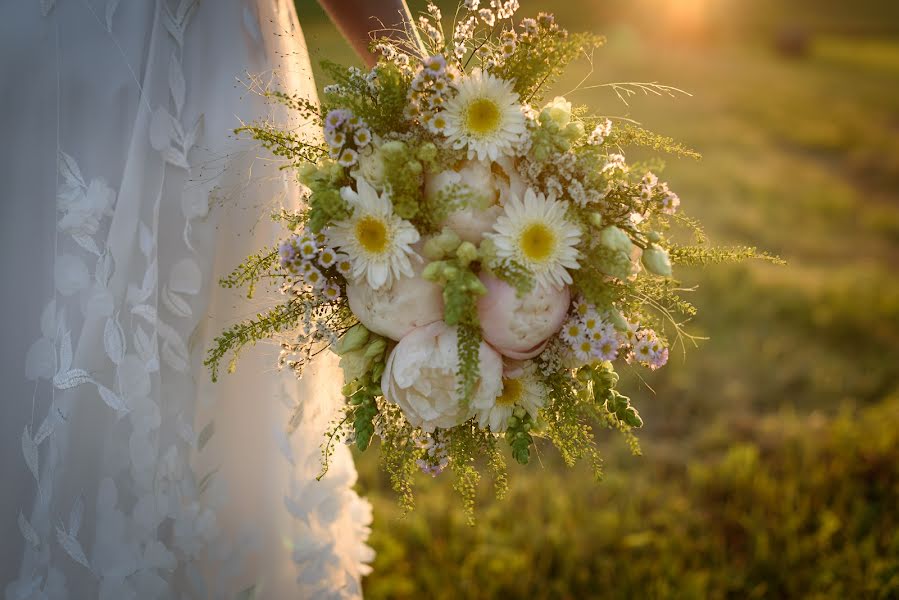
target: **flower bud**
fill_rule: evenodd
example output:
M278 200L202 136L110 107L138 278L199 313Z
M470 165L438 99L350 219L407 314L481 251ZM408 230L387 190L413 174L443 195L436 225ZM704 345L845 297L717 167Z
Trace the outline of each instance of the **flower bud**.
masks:
M653 243L657 243L661 240L661 236L658 232L652 231L647 234L647 238L649 242Z
M478 251L476 246L470 242L466 241L459 245L456 251L456 254L463 267L478 259Z
M625 232L615 226L610 226L603 229L600 233L600 243L611 250L620 252L630 255L632 248L632 242Z
M602 214L598 212L594 212L589 215L589 220L592 225L598 228L602 227L603 223L603 219Z
M436 238L429 238L424 244L422 248L422 254L431 261L439 261L445 257L445 252Z
M619 310L612 308L608 312L609 320L617 331L622 332L626 331L628 327L628 323Z
M643 251L642 257L642 263L646 270L653 274L664 277L669 277L673 274L669 255L667 251L657 246L652 246Z
M544 122L548 119L554 122L560 129L564 128L570 123L572 104L563 97L557 96L542 109L541 114L541 121Z

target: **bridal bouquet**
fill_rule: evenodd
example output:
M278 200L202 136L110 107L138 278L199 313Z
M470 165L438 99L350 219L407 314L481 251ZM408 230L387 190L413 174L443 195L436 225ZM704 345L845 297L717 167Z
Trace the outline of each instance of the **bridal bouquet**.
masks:
M245 129L296 169L309 194L303 211L277 215L285 224L285 238L277 248L249 259L222 283L229 286L251 285L271 276L281 283L282 300L273 310L223 333L206 361L215 375L224 356L260 339L276 339L282 346L280 365L300 373L323 350L340 355L345 403L340 419L325 435L324 462L338 439L366 450L375 436L395 489L409 503L416 468L435 476L448 467L456 473L456 486L471 508L483 458L501 493L505 485L503 443L517 462L527 463L538 438L556 445L568 464L587 457L600 470L594 428L619 429L638 452L632 431L643 423L630 399L616 390L618 364L657 370L669 360L669 341L686 339L677 316L694 313L672 276L672 265L752 255L754 250L716 251L701 244L681 246L668 239L672 225L693 223L678 213L680 198L652 172L662 163L628 163L625 148L645 146L687 156L693 153L630 122L592 114L563 97L539 100L569 62L603 45L600 36L568 34L548 14L513 22L517 1L467 2L459 9L451 39L444 38L439 9L430 5L408 36L422 39L425 52L385 38L372 46L381 58L371 71L325 65L336 83L325 88L321 107L279 92L271 96L319 123L324 134L320 145L266 122ZM677 91L657 84L608 84L620 97L641 91L659 94Z

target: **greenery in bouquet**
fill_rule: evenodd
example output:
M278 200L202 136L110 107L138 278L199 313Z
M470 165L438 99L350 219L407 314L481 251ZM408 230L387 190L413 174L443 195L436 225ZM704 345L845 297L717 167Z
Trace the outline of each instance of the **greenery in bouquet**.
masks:
M215 378L227 355L232 369L242 347L268 338L282 344L279 365L300 375L325 350L340 356L345 404L323 443L324 471L333 444L345 441L365 451L377 436L383 463L403 504L412 507L412 479L417 469L436 476L449 467L470 511L482 466L492 473L499 496L506 490L504 443L518 463L527 464L539 439L555 445L568 465L587 458L601 476L595 429L616 429L640 452L633 431L643 425L637 407L616 389L620 365L653 370L666 365L672 345L694 340L682 327L695 312L672 273L672 266L765 256L750 248L709 248L697 224L680 213L680 199L657 175L663 163L628 163L624 152L635 145L692 158L695 153L626 119L591 114L560 96L547 101L542 95L570 63L602 46L601 36L567 33L548 13L515 22L516 2L466 0L456 13L451 38L444 37L441 11L431 4L407 34L422 47L385 38L372 42L380 60L370 71L325 64L335 83L325 87L321 106L277 91L269 95L322 126L321 144L267 122L243 128L295 169L308 194L304 209L277 215L287 228L280 246L246 260L222 284L233 287L277 280L282 300L268 312L223 332L206 360ZM655 84L608 84L622 99L633 92L674 93L675 89ZM684 227L695 230L695 244L677 244L671 232Z

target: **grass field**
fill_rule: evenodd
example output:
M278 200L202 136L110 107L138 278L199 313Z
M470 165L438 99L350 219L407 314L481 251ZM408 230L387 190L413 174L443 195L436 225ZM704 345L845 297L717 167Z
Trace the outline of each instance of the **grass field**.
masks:
M496 501L485 483L476 528L468 526L447 480L420 478L417 510L402 517L384 476L377 469L376 448L358 457L360 488L376 506L372 544L379 554L365 586L369 598L786 598L899 598L899 149L899 38L891 38L875 2L860 3L871 12L842 17L837 3L807 4L810 39L806 55L787 59L772 49L777 20L766 13L753 20L751 30L724 40L715 36L644 35L641 21L609 21L607 48L596 55L590 82L659 81L690 91L692 98L636 97L626 107L607 89L581 90L568 96L606 113L635 119L702 152L703 160L669 159L665 173L689 214L702 220L714 244L759 246L785 258L786 268L755 262L680 273L701 312L690 331L710 339L643 381L625 372L626 387L647 424L641 435L643 457L632 457L617 436L600 433L607 478L596 485L585 468L567 469L552 451L541 450L537 464L510 467L511 490L506 500ZM314 59L350 60L347 47L305 2L300 10ZM585 61L556 91L570 91L589 67ZM568 5L562 23L576 30L577 12ZM794 6L787 18L801 21L803 13ZM539 5L523 1L522 14Z

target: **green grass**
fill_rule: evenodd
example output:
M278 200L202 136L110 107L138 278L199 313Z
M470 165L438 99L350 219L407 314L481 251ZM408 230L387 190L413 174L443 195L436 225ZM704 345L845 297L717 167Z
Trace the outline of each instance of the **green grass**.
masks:
M526 468L511 466L509 498L497 502L485 482L474 529L468 526L447 478L420 478L417 510L403 518L377 463L377 446L357 457L361 489L375 504L375 571L364 583L369 598L788 598L899 598L899 276L899 42L881 35L890 26L882 3L863 1L849 18L845 4L817 3L818 12L783 8L783 18L831 31L878 31L877 37L816 37L806 58L788 60L777 55L762 36L729 43L683 44L647 40L626 24L609 24L609 47L597 54L592 82L657 80L691 91L692 98L637 98L626 108L608 91L584 90L569 97L608 114L629 117L701 151L704 160L669 159L665 177L680 194L687 212L703 221L714 244L759 246L785 257L788 267L751 263L681 272L701 312L690 331L711 338L685 357L675 352L667 369L638 378L626 371L623 385L646 421L642 457L634 458L614 435L601 439L607 480L595 485L586 469L566 469L552 452L541 448L538 461ZM314 58L349 59L347 46L312 14L303 22ZM578 12L568 6L568 27L577 28ZM559 83L558 92L569 91L580 77ZM767 13L749 23L778 23ZM523 2L522 12L534 12L535 3Z

